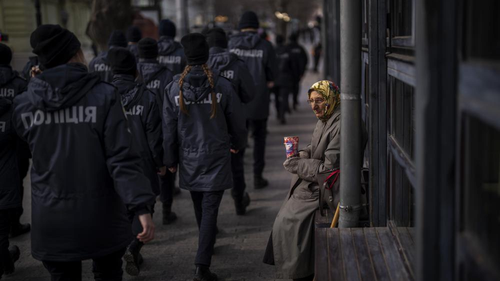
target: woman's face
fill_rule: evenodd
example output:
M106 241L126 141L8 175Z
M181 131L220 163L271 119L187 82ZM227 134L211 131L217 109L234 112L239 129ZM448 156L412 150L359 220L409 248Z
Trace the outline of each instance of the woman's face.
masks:
M327 105L326 101L322 95L316 91L311 92L311 93L309 97L309 103L317 118L320 119L325 113Z

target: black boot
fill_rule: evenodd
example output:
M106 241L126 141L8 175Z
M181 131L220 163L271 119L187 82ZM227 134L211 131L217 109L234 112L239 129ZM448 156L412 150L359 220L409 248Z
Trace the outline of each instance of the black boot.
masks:
M177 221L177 217L176 213L171 211L171 205L163 204L162 213L163 217L162 218L163 225L167 225L173 223L176 219Z
M140 272L140 267L143 263L143 258L140 252L141 249L144 244L135 238L129 246L126 252L123 257L123 258L126 263L125 271L130 275L133 276L138 276Z
M4 266L4 273L8 275L14 273L15 269L15 267L14 263L18 260L19 260L20 255L20 251L18 247L14 245L9 247L10 259Z
M10 231L10 238L13 238L29 232L31 228L31 227L29 223L25 224L18 223L13 225L12 224Z
M268 181L261 176L254 176L254 188L257 189L261 189L266 187L267 185L268 187Z
M196 271L195 277L194 277L193 281L216 281L218 280L217 275L211 272L208 266L197 266Z
M233 198L235 203L236 214L239 215L245 215L246 213L246 209L249 205L251 201L248 193L246 192L245 192L242 199L240 200Z

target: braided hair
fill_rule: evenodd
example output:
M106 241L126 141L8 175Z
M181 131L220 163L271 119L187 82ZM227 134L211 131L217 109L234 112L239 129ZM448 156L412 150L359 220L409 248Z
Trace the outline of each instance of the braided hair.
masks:
M201 65L210 85L211 91L211 101L212 99L211 108L211 112L210 119L212 119L216 116L217 110L217 100L215 92L215 85L213 77L213 73L206 64ZM183 97L183 86L185 78L192 68L193 66L187 65L184 70L179 80L179 104L181 112L189 116L189 113L186 107Z

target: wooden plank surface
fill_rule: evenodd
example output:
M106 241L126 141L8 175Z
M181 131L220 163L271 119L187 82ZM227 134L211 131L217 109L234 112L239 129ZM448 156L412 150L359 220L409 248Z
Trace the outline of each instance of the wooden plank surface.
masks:
M392 280L412 280L409 275L406 271L405 266L401 259L397 245L392 234L388 228L375 228L377 234L382 248L383 253L387 266L390 275Z
M359 273L361 280L371 281L372 280L376 280L375 274L372 262L369 256L368 246L367 246L364 232L362 228L352 228L351 233L352 235L358 263Z
M365 228L364 230L366 242L368 246L369 255L375 270L376 280L383 281L391 281L391 279L388 270L379 241L375 228Z
M401 246L401 249L405 259L406 265L409 271L413 278L415 278L414 267L415 257L414 244L410 234L407 228L405 227L398 227L394 229L396 229L398 237L397 237Z
M329 275L330 281L342 281L346 280L341 252L340 236L338 228L327 229L328 237L328 244L329 249L328 251L330 264L329 262Z
M328 245L327 232L327 228L316 228L315 231L315 281L329 281L328 274L328 268L330 263L328 259Z
M353 238L351 234L351 230L348 228L341 228L340 231L341 250L346 278L346 281L357 281L361 280L359 275L359 271L354 245Z

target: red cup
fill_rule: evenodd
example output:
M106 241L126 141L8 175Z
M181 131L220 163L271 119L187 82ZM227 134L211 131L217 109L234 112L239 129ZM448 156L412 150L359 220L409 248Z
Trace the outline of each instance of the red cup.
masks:
M284 137L284 143L286 150L286 157L289 158L293 157L298 155L299 151L298 147L299 145L299 137L295 136L286 136L288 137Z

